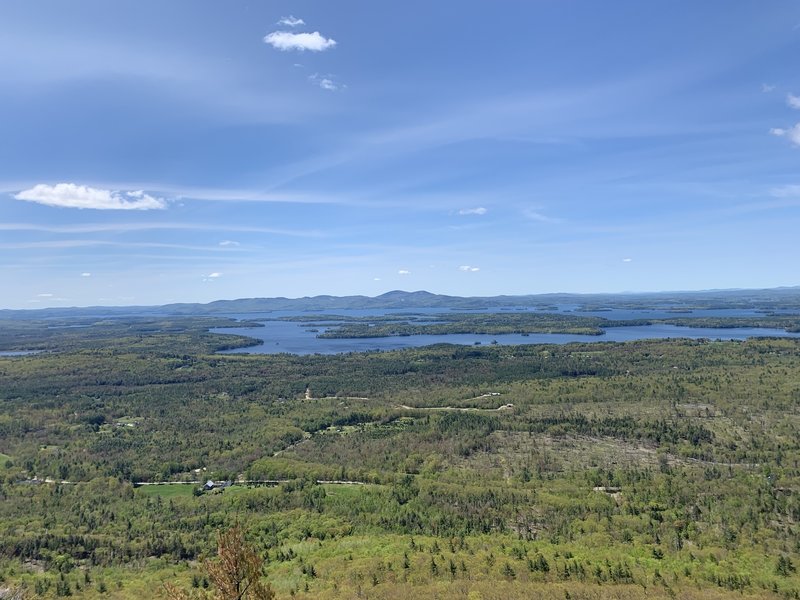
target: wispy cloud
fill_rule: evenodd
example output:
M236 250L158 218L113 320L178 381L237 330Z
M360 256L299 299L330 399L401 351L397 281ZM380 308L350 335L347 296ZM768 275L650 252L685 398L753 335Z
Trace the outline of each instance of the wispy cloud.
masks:
M309 76L308 79L311 83L318 86L323 89L330 91L337 91L345 87L347 87L338 83L330 76L322 76L316 73Z
M788 129L782 128L773 128L769 130L769 133L775 136L782 137L786 137L794 146L800 146L800 123L798 123Z
M478 267L467 265L462 265L458 267L460 271L467 272L476 272L480 271L480 268Z
M800 197L800 185L794 184L786 185L774 188L770 190L770 195L777 198L793 198Z
M276 23L279 25L283 25L291 27L296 27L300 25L304 25L306 23L303 19L295 17L292 14L287 17L283 17Z
M224 240L219 243L220 246L225 247L236 247L240 246L240 243L232 240Z
M398 272L399 275L407 275L411 274L411 271L406 269L402 269L398 270Z
M136 191L118 191L94 188L70 183L59 183L54 186L43 184L39 184L30 189L21 191L14 196L15 199L56 207L103 210L150 210L166 208L166 203L163 199L152 196L140 190Z
M488 212L486 208L482 207L476 207L474 208L468 208L460 209L458 212L459 215L484 215Z
M629 263L633 261L633 259L631 258L624 258L623 257L622 262L627 263Z
M0 231L32 231L62 234L78 234L112 232L128 232L158 230L212 231L217 232L224 231L240 233L254 233L302 237L323 237L322 233L316 230L288 230L248 226L218 224L190 223L172 223L168 222L156 223L93 223L69 225L56 225L21 223L0 223ZM234 242L229 244L220 243L219 246L234 246L238 244Z
M263 41L276 49L283 51L307 51L318 52L327 50L336 46L337 42L333 39L322 36L319 32L307 33L295 33L283 31L275 31L264 37Z
M524 209L522 212L523 216L527 219L544 223L550 223L554 224L563 222L563 219L548 216L544 214L537 209Z
M330 195L316 191L276 192L265 189L210 188L187 186L179 186L166 183L151 182L145 183L139 182L135 185L129 183L113 185L109 184L104 187L130 187L143 188L179 199L202 201L261 202L312 204L349 204L354 205L359 203L352 200L349 196L339 195ZM369 204L366 200L359 204Z
M800 110L800 97L796 96L791 93L787 93L786 102L789 107Z
M730 204L714 211L708 214L725 215L738 215L743 214L776 211L787 209L793 209L800 206L800 185L785 185L769 189L769 196L777 200L767 201L761 196L755 201L734 204Z
M219 278L222 276L222 273L218 272L213 272L206 276L210 279L214 279Z
M47 302L67 302L71 299L62 297L57 297L53 294L38 294L36 298L28 300L29 303L41 303L45 298Z
M88 278L92 276L93 275L89 272L82 272L81 275L81 277L86 278Z
M775 90L777 86L764 83L763 83L761 87L762 92L765 93L769 93Z
M24 87L31 84L58 85L96 80L123 81L137 90L137 94L157 93L158 105L162 107L174 101L177 106L192 105L192 115L201 114L203 119L218 118L237 123L283 123L319 111L314 103L305 101L281 86L255 86L243 64L232 63L226 56L212 52L201 54L202 48L189 48L175 39L163 39L157 44L142 43L123 36L63 35L56 44L44 29L35 32L30 28L25 31L5 30L0 38L0 68L4 83Z
M100 240L72 239L65 240L30 241L20 242L0 242L0 249L59 249L96 247L117 248L166 249L195 252L202 251L216 253L225 253L230 252L217 246L208 246L154 242L131 242Z

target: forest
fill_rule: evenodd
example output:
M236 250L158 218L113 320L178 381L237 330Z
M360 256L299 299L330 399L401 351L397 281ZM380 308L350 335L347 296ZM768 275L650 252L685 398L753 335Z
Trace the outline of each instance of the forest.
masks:
M800 340L769 338L744 341L674 340L482 347L439 345L401 351L314 355L219 355L214 352L253 343L245 337L210 334L207 329L236 323L222 317L138 317L91 319L0 320L0 350L39 350L36 354L0 358L0 592L24 598L166 598L167 584L191 592L213 589L202 562L215 554L217 534L238 525L263 562L262 579L281 598L800 598Z
M793 315L764 314L752 317L696 317L610 319L594 316L553 313L457 313L430 315L411 314L375 317L359 317L332 315L322 316L283 317L275 320L299 321L310 327L327 328L316 336L329 339L354 338L369 338L418 335L471 334L518 334L553 333L593 335L601 336L605 333L604 328L663 324L699 328L770 328L793 333L800 332L800 317Z

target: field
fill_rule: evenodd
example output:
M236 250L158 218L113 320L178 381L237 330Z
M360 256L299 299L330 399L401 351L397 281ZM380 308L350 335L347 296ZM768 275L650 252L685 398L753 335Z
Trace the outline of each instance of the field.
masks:
M127 343L120 322L109 332L67 330L65 350L0 360L0 589L20 589L30 597L140 598L162 596L164 582L202 589L208 584L201 561L214 553L216 533L240 522L265 562L265 577L281 598L800 598L800 445L800 342L786 338L725 342L672 340L554 346L456 347L443 345L405 351L327 356L223 356L210 353L231 340L205 333L208 321L172 319L165 333L157 322L132 322ZM55 350L59 339L18 322L1 336L6 341L22 336ZM202 492L199 485L176 481L231 481L231 486Z

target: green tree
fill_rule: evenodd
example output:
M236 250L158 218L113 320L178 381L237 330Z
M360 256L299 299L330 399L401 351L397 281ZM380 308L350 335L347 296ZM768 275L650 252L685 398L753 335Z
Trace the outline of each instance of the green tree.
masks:
M782 555L778 559L776 567L776 574L784 577L788 577L792 573L796 571L796 568L789 557Z

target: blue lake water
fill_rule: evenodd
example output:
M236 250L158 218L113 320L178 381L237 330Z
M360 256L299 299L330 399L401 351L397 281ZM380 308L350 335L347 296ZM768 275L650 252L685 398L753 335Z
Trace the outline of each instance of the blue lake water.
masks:
M494 342L504 345L585 342L620 342L644 339L679 338L725 340L742 340L754 337L787 337L800 338L800 333L788 333L779 329L749 328L693 328L662 324L607 328L604 335L542 334L516 334L488 335L468 334L420 335L397 337L340 339L319 339L318 332L308 331L312 327L324 332L324 327L313 327L308 323L267 320L285 316L309 315L379 316L390 314L453 314L447 309L416 309L412 310L342 310L301 313L290 311L277 311L270 313L225 315L235 318L263 322L265 327L217 328L210 331L221 334L238 334L262 340L262 345L225 351L225 354L245 353L260 354L290 353L295 354L332 354L409 348L441 343L463 345L489 345ZM561 307L561 311L583 316L598 316L610 319L642 319L649 318L734 316L758 316L764 314L758 311L731 309L689 311L678 313L668 311L615 309L610 311L584 312ZM319 319L316 324L336 319ZM480 312L501 312L497 310Z

